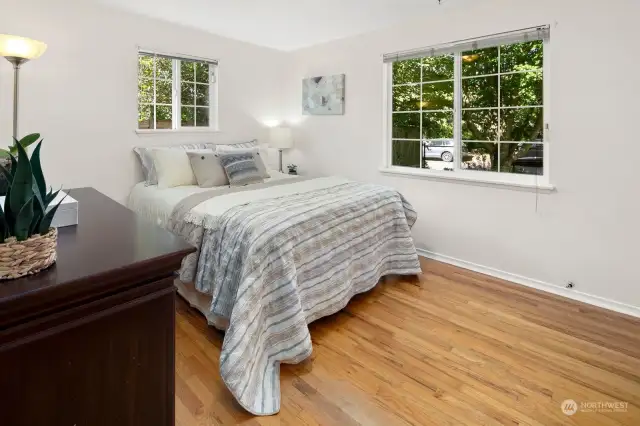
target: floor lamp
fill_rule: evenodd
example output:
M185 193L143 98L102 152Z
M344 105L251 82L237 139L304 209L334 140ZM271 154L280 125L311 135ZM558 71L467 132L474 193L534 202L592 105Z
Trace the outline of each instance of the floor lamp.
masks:
M44 53L47 47L46 43L22 37L12 35L0 34L0 55L6 58L9 62L13 64L14 70L14 91L13 114L13 137L18 141L18 114L19 92L19 72L21 65L30 60L36 59Z

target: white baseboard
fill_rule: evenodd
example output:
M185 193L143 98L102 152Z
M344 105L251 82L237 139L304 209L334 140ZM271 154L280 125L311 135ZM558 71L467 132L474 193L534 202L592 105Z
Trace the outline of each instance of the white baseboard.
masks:
M640 318L640 307L629 305L616 301L570 289L511 273L448 256L421 249L417 249L418 254L424 257L494 277L536 289L596 306Z

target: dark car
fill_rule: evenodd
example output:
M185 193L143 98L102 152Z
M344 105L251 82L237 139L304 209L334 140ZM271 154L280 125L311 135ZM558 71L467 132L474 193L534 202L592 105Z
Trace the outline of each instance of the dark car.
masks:
M512 172L526 174L542 175L543 171L543 163L544 153L542 144L535 144L521 154L512 164Z

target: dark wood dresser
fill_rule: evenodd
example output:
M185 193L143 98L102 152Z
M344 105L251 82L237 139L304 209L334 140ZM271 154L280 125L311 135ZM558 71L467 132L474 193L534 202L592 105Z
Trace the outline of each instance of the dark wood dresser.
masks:
M79 202L79 225L59 229L58 260L53 267L37 275L16 280L0 282L0 426L168 426L174 424L174 366L175 322L173 272L180 268L181 259L195 249L166 231L138 217L131 211L90 187L68 191Z

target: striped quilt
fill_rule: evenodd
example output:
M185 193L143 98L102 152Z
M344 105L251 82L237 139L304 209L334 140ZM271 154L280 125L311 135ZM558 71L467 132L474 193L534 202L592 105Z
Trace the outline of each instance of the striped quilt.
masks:
M420 273L419 261L410 231L417 217L411 205L395 190L379 185L345 182L318 189L239 204L221 212L196 219L183 211L169 222L177 233L188 229L201 240L196 242L200 247L195 283L197 289L212 296L211 312L226 329L220 362L221 377L238 402L248 411L257 415L269 415L277 413L280 407L280 363L299 363L312 353L312 345L307 323L342 310L353 296L372 289L383 276L391 274L411 275Z

